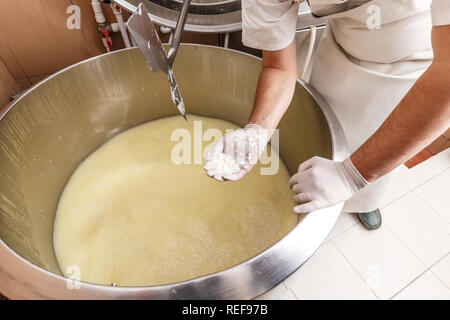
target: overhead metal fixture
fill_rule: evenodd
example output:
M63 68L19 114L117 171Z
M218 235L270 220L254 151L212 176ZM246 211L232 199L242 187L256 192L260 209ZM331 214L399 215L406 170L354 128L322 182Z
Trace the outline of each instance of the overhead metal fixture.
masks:
M224 33L241 30L241 0L192 0L189 11L185 27L186 31L206 33ZM116 3L129 12L134 12L140 3L144 4L150 14L152 21L162 26L166 27L175 28L177 19L183 2L179 0L115 0Z

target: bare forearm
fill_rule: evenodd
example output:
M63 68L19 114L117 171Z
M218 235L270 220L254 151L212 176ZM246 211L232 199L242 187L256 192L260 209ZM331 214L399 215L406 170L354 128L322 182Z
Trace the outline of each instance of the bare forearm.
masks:
M267 129L275 129L290 103L295 88L295 84L297 76L296 72L297 68L296 64L295 43L284 49L283 55L278 56L274 63L273 53L264 53L263 58L263 67L260 75L255 97L254 108L249 119L249 123L255 123Z
M255 123L267 129L275 129L277 126L281 118L287 109L291 100L295 86L295 76L293 80L285 71L269 68L264 68L261 73L255 98L254 108L249 119L249 123Z
M403 163L416 153L426 146L446 130L450 125L450 44L448 40L450 35L450 26L444 26L432 27L432 42L434 54L433 63L418 80L392 113L372 137L359 148L351 157L353 163L367 181L372 182Z
M425 147L446 130L450 125L450 80L448 76L450 72L450 63L442 62L436 62L426 71L375 134L351 156L351 160L367 181L372 182L403 163L416 153Z

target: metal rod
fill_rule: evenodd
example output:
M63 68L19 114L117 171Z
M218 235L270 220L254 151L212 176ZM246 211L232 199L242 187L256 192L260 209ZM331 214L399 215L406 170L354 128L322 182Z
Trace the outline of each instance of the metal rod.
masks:
M230 33L226 33L224 39L224 48L228 48L229 44L229 39Z
M191 1L192 0L184 0L183 3L177 22L176 28L174 34L173 40L171 44L171 47L169 51L168 56L169 67L172 67L179 45L181 41L181 37L183 33L184 29L184 26L186 22L189 8Z
M172 44L173 38L173 30L171 30L169 34L168 44Z

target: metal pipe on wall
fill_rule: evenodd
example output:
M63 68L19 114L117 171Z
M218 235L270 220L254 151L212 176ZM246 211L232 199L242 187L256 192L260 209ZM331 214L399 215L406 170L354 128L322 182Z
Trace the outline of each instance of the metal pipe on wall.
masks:
M117 21L118 25L119 23L119 28L123 39L125 47L130 48L131 46L130 41L126 27L122 16L122 12L120 6L117 5L113 3L110 4L112 5L110 5L116 17Z
M108 0L92 0L91 3L94 13L98 28L102 37L102 41L108 53L113 50L112 44L112 40L110 34L112 32L120 32L124 43L125 47L130 48L131 46L130 38L128 34L127 27L123 19L122 14L121 7L112 2ZM101 2L103 2L110 5L114 14L115 14L117 22L115 23L107 23L106 19L101 6Z
M97 22L98 28L102 37L102 41L105 47L107 52L113 51L112 50L112 41L109 32L108 28L108 24L106 23L106 19L103 12L100 1L98 0L92 0L91 3L93 9L96 22Z
M104 15L103 12L100 1L98 0L92 0L91 3L95 15L95 19L98 25L105 26L106 24L106 20Z

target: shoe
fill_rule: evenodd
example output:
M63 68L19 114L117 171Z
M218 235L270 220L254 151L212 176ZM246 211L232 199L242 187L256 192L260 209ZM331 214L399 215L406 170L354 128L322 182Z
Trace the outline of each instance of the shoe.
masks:
M379 209L369 212L361 213L357 213L358 216L363 225L369 230L375 230L379 228L381 226L382 222L381 214Z

